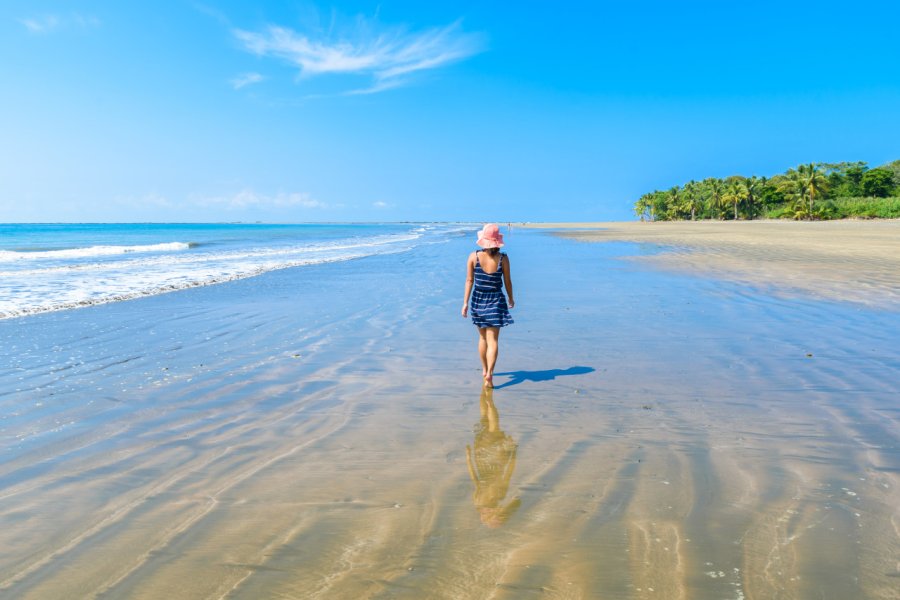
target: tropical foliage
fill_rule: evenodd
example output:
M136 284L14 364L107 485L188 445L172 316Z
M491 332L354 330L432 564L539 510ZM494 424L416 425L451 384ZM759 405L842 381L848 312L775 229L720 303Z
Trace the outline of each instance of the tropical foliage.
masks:
M855 217L868 218L900 218L900 159L871 170L865 162L813 163L799 165L771 178L735 175L723 179L711 178L645 194L635 202L634 211L643 220L695 220L699 219L740 220L759 218L826 219Z

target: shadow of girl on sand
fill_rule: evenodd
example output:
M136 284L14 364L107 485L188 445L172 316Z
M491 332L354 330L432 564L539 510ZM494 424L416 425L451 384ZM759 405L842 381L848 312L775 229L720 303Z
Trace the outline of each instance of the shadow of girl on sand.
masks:
M498 527L507 521L518 509L521 503L517 496L504 505L503 502L507 493L516 462L517 443L501 430L499 420L499 414L493 400L491 388L483 388L480 399L481 418L475 429L474 445L466 447L466 457L469 474L475 486L473 501L483 524L492 528Z
M553 369L538 371L519 371L499 373L494 373L495 376L509 376L511 379L503 384L494 386L494 389L499 389L519 384L528 381L535 382L552 381L558 377L576 375L584 375L595 371L593 367L580 366L576 366L565 369Z

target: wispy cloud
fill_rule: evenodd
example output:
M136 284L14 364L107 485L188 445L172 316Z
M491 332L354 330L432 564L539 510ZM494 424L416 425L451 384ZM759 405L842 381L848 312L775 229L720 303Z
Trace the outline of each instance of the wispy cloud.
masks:
M23 24L29 32L39 34L48 33L56 29L60 26L60 20L58 16L54 15L43 15L39 16L19 19L19 22Z
M101 26L101 21L95 16L73 13L68 15L50 14L46 14L18 19L21 24L31 33L36 34L46 34L66 28L70 27L82 29L89 29Z
M233 34L246 50L259 56L278 58L298 68L300 79L332 74L356 75L368 79L362 87L344 92L349 94L372 93L388 90L406 84L413 73L436 69L479 53L484 49L483 37L478 34L463 32L459 21L443 27L433 28L418 32L410 32L402 28L385 28L359 18L349 34L337 35L330 32L316 36L273 25L259 31L233 29Z
M231 195L213 196L192 196L191 201L199 206L208 207L216 207L229 210L264 209L285 209L289 208L320 209L327 208L327 204L312 198L308 193L290 193L280 192L274 195L261 194L249 189L244 189Z
M230 83L235 90L238 90L244 87L261 82L265 79L263 75L253 72L242 74L230 80Z
M377 209L385 209L390 208L393 206L392 205L386 202L382 201L375 201L377 202L373 202L372 206Z

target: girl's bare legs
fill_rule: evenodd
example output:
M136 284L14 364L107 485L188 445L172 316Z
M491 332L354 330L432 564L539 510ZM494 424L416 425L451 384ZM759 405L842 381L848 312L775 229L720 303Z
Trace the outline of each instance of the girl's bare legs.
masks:
M488 347L485 328L478 328L479 338L478 346L479 356L483 367L482 376L486 379L488 374L487 351L487 347Z
M485 378L485 385L493 388L492 378L498 355L499 327L488 327L478 331L485 331L484 337L486 344L486 349L484 361L486 371Z

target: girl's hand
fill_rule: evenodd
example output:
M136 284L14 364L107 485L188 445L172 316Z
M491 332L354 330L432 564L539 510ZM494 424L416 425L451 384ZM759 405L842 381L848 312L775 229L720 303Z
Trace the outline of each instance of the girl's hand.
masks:
M461 310L461 315L464 319L467 315L468 309L468 304L466 303L464 303Z
M508 302L508 305L510 309L513 309L515 307L515 303L514 299L510 298Z

